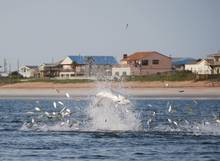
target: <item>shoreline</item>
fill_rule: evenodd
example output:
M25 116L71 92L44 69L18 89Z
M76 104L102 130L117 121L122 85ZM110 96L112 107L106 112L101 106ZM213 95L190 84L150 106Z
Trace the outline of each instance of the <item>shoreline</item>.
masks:
M118 89L112 88L113 92L119 93L126 96L131 97L142 97L148 99L148 98L153 99L162 98L166 99L167 98L180 98L178 99L184 98L188 98L196 99L194 98L202 99L209 98L216 99L220 99L220 87L210 88L204 87L202 88L129 88L131 89L126 88ZM79 97L86 98L93 96L102 89L91 88L87 88L65 89L13 89L4 89L0 88L0 99L13 98L59 98L66 99L65 94L66 92L70 94L71 98L75 98Z
M40 82L30 82L10 84L0 85L0 99L13 98L48 98L61 98L65 99L65 93L67 92L73 97L89 97L94 95L101 90L106 89L110 89L117 93L130 97L142 97L154 99L161 98L179 98L177 99L186 98L197 98L201 99L205 98L220 99L220 82L198 81L200 82L189 81L173 82L163 81L165 82L157 81L151 82L115 82L81 83L63 83Z
M198 88L211 87L220 87L220 80L219 82L207 81L126 81L122 82L92 82L72 83L63 83L43 82L24 82L8 84L0 84L0 89L56 89L77 88L89 88L106 87L106 86L114 88L120 87L129 89L132 88L189 88L194 87Z

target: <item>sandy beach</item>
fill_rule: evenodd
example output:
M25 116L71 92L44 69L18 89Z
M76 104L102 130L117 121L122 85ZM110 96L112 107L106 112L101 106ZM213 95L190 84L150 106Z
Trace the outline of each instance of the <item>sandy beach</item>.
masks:
M184 81L186 82L133 82L115 83L117 82L111 83L80 83L68 84L46 83L39 82L33 83L22 83L2 85L0 88L0 98L21 97L38 97L42 98L47 97L64 97L67 91L72 97L82 97L95 95L99 91L106 87L111 89L116 92L121 93L128 96L147 97L152 98L171 98L169 97L176 98L207 98L220 99L220 83L212 83L204 81L198 82Z

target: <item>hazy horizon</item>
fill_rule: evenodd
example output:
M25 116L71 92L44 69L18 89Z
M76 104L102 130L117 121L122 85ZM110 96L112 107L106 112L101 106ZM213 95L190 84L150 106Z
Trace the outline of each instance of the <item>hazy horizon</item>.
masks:
M124 53L131 54L137 51L157 51L168 56L202 58L209 54L215 53L220 50L220 20L220 12L219 8L220 4L220 0L187 0L183 1L173 0L110 0L106 1L100 0L34 0L0 0L0 61L0 66L3 66L3 58L6 58L13 69L17 68L17 60L19 59L21 65L37 65L59 60L69 55L110 55L114 56L119 60Z

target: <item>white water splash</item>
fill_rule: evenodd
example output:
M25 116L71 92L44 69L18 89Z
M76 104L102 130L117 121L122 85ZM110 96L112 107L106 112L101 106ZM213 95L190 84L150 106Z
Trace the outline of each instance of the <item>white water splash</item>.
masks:
M84 112L86 116L84 119L71 121L70 115L72 114L70 110L65 106L63 102L59 101L58 103L64 107L58 112L62 115L53 116L53 113L57 114L57 112L50 112L50 113L46 111L43 113L46 117L43 117L41 112L41 115L37 117L35 122L25 123L21 129L24 130L30 129L42 131L72 131L76 130L83 131L111 131L115 130L120 131L135 131L140 130L140 124L141 126L140 120L136 117L138 116L129 100L121 95L114 94L110 91L100 91L96 95ZM52 120L55 116L56 120ZM42 118L46 119L46 121Z
M92 104L87 108L86 112L89 118L88 126L89 130L95 131L98 130L109 130L128 131L136 131L140 129L140 121L137 117L137 114L135 113L133 108L129 100L121 95L116 95L109 91L104 91L97 93L97 94Z

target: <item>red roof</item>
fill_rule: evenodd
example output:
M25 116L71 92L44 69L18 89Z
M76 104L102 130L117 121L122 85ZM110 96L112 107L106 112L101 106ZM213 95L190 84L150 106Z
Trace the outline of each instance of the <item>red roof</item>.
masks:
M160 55L166 57L170 59L170 57L166 56L155 51L149 51L147 52L136 52L133 54L129 56L126 56L128 57L121 60L124 61L133 61L137 60L151 56Z

